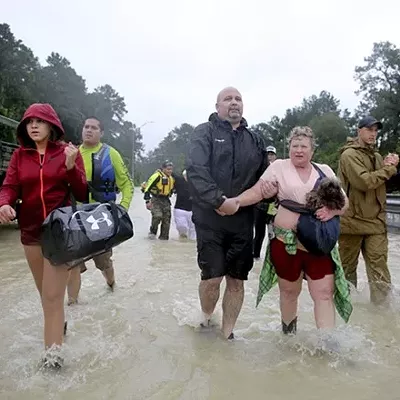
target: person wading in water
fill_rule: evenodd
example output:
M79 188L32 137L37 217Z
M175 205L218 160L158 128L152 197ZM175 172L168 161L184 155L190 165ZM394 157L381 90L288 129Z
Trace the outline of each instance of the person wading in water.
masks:
M57 114L49 104L32 104L26 111L17 129L17 137L21 146L13 153L3 185L0 189L0 223L6 223L15 218L15 211L12 207L20 196L22 201L19 212L19 222L25 255L41 299L44 315L44 341L46 354L43 360L45 366L62 367L63 361L57 350L62 345L67 326L64 320L64 299L69 273L67 266L53 266L43 257L40 241L42 223L53 210L71 204L69 198L71 192L77 201L85 201L87 197L87 183L82 158L77 148L70 143L63 143L64 129Z
M229 87L221 91L217 97L216 112L209 117L209 121L196 127L190 143L187 170L188 181L193 203L193 220L196 227L198 262L201 272L201 281L199 287L199 296L204 320L202 324L208 326L220 294L220 286L224 277L226 281L226 288L223 299L222 333L225 338L234 339L233 330L242 306L244 295L244 282L253 266L253 226L254 220L253 207L243 208L233 216L224 216L236 212L239 206L238 202L227 198L236 196L253 186L258 180L268 165L267 155L262 138L248 129L246 120L242 117L243 109L242 97L237 89Z

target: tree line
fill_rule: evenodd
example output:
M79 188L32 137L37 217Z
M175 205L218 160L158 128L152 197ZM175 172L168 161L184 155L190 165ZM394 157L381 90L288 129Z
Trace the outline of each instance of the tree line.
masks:
M105 128L104 141L119 150L128 166L131 167L133 142L135 140L134 149L135 155L140 163L143 150L142 137L139 130L134 123L125 118L127 111L124 99L111 85L105 84L98 87L91 92L87 88L85 80L78 74L67 59L54 52L49 55L46 60L46 65L41 65L32 51L13 35L8 24L2 23L0 29L0 115L19 121L27 107L34 102L43 102L50 103L55 109L59 115L66 132L66 139L78 145L81 141L81 132L84 120L89 116L97 116L103 123ZM15 129L0 124L0 140L15 142Z
M358 121L363 115L371 114L383 122L383 127L378 136L378 149L383 154L395 151L400 153L400 49L390 42L373 43L372 53L364 59L364 65L354 67L354 78L359 85L359 89L356 93L360 98L359 106L353 111L340 107L340 101L333 94L323 90L317 95L312 95L303 99L300 105L287 109L283 116L273 116L269 121L256 124L249 128L260 134L264 139L266 145L276 146L278 158L287 156L287 136L292 128L299 125L309 125L315 133L317 145L314 157L315 161L328 164L336 171L341 148L345 143L347 138L355 135ZM142 163L142 175L147 176L165 159L169 159L174 162L178 170L182 170L189 143L194 127L188 124L183 124L171 131L161 142L158 147L149 153Z
M125 119L127 112L124 98L107 83L89 93L85 81L73 68L68 60L57 53L53 53L48 57L44 66L40 64L34 53L19 40L15 38L7 24L0 24L0 115L19 120L27 106L34 102L47 102L53 105L59 114L67 133L67 139L79 144L83 121L87 115L95 115L103 121L105 128L105 141L120 151L127 164L131 167L133 140L134 142L136 164L135 183L144 180L167 159L173 161L177 171L183 170L189 143L195 127L185 123L168 132L156 148L145 155L140 129L132 122ZM268 122L262 122L249 127L262 136L266 145L274 145L277 149L278 157L287 157L287 137L291 129L297 125L309 125L316 135L317 147L315 154L315 161L328 164L336 171L340 149L349 137L355 134L358 120L362 115L371 114L382 121L383 127L378 136L378 146L382 154L392 151L400 152L400 49L390 42L374 43L370 55L364 59L363 65L355 67L354 78L360 87L356 93L361 98L358 107L352 111L342 108L339 99L327 91L304 98L301 104L288 109L282 116L272 116ZM15 136L13 129L0 125L0 140L13 141Z

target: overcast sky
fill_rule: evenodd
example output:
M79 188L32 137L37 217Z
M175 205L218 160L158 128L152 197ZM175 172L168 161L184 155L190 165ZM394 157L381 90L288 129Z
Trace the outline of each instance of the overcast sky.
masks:
M125 98L129 119L138 125L154 120L142 129L146 150L153 149L170 130L184 122L195 125L205 121L213 110L217 93L222 87L234 85L242 92L244 103L244 115L250 124L267 121L274 115L282 116L286 109L298 105L303 98L327 89L341 100L342 107L355 108L359 100L353 92L358 88L353 78L355 65L363 65L363 58L371 53L373 42L388 40L400 47L400 0L334 0L283 0L274 2L265 0L81 0L58 1L52 0L0 0L1 21L10 24L12 32L30 48L43 64L51 51L56 51L69 60L79 75L85 79L89 90L106 83L112 86Z

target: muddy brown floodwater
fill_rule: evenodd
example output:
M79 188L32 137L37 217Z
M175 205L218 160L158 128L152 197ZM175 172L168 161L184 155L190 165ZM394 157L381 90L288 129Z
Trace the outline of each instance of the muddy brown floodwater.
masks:
M390 310L378 311L370 305L363 262L360 288L353 296L355 311L347 327L338 317L338 327L334 334L341 347L340 354L333 355L319 350L319 334L314 327L312 305L305 284L300 303L298 333L294 339L281 336L277 288L265 297L257 310L255 304L261 262L256 264L246 285L245 303L235 332L236 340L228 343L222 340L216 331L202 332L197 331L200 314L197 293L199 274L194 243L180 241L172 223L170 242L147 240L150 215L144 206L141 193L137 189L130 213L135 225L135 237L114 250L117 284L114 294L108 291L102 276L91 263L83 278L80 304L66 309L69 329L64 350L66 365L61 372L42 371L37 366L42 353L42 313L38 296L19 242L19 232L13 228L0 229L0 399L49 399L186 400L265 400L328 400L400 400L400 297L398 293L399 282L400 236L391 235L389 260L395 287L393 305ZM216 321L222 315L218 310Z

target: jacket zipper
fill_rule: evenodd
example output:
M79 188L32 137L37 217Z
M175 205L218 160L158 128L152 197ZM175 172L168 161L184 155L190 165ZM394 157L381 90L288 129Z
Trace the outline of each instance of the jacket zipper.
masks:
M234 134L236 133L232 130L231 134L232 146L232 156L233 160L232 165L232 180L234 179L235 175L235 164L236 150L235 139Z
M42 202L43 216L45 220L47 215L46 210L46 208L44 198L44 193L43 174L43 166L45 157L45 153L43 156L43 160L42 161L40 153L38 153L40 166L40 197Z

